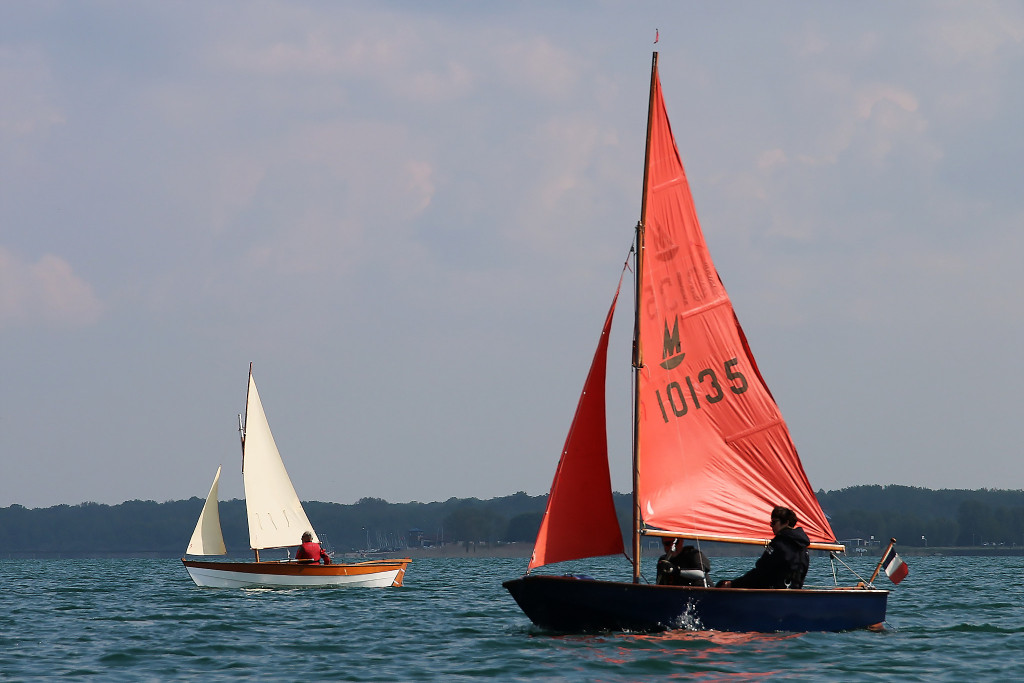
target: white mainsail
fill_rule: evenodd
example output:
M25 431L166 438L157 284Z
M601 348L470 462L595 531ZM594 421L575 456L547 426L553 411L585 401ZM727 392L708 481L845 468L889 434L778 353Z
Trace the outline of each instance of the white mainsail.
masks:
M218 467L213 483L186 550L187 555L225 555L226 551L219 517L218 494L218 485L222 468Z
M272 434L253 378L250 371L243 442L243 477L251 547L256 550L300 545L302 532L312 532L314 542L320 542L305 513L285 468Z

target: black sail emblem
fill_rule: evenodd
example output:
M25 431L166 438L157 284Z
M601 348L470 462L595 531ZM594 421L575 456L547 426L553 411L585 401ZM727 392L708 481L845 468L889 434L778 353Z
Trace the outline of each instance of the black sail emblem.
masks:
M664 333L663 362L659 365L667 370L675 369L683 360L686 354L681 350L678 315L675 320L671 332L669 329L667 321L665 323Z

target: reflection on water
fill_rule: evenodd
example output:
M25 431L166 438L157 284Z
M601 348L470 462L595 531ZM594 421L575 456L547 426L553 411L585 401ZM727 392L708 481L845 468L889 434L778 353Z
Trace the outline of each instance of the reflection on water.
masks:
M647 664L664 671L659 672L660 677L693 679L695 673L731 668L727 663L742 660L747 671L716 671L732 680L755 673L757 677L783 674L783 670L761 669L751 673L749 666L751 659L755 661L779 654L779 644L802 638L802 634L757 634L708 631L677 630L651 634L624 633L586 636L552 636L553 640L560 642L569 648L606 664L632 667Z

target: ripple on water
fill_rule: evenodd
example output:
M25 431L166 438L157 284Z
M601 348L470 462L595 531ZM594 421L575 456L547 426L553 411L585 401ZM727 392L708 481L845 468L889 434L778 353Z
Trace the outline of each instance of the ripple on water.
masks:
M35 677L39 661L47 661L47 673L78 679L109 677L162 680L280 678L304 678L312 669L333 680L419 680L628 681L644 679L734 680L876 680L893 677L908 680L1014 680L1024 658L1020 607L1024 593L1018 558L910 558L911 575L891 594L888 631L835 634L739 634L679 631L657 634L551 635L532 626L500 584L523 573L525 560L458 559L414 561L403 589L245 590L201 589L193 585L177 560L0 561L0 671L14 679ZM629 571L610 559L567 571L622 579ZM713 559L722 577L743 569L749 559ZM962 577L951 586L948 576Z

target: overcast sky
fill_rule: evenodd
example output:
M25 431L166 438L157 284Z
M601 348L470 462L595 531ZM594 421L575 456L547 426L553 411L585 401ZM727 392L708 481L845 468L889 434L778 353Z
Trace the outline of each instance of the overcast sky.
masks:
M0 4L0 506L204 497L220 463L222 498L242 497L236 414L243 410L250 361L276 439L301 499L351 503L366 495L397 502L546 493L639 215L651 51L657 48L668 112L715 262L816 489L891 483L936 488L1024 488L1020 430L1024 373L1024 5L1018 2L512 2L12 2ZM629 309L623 303L611 344L610 438L616 489L629 490Z

